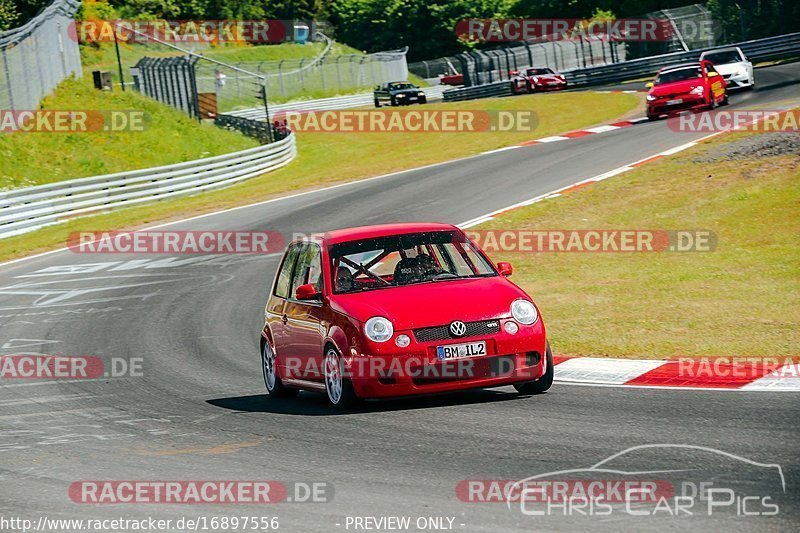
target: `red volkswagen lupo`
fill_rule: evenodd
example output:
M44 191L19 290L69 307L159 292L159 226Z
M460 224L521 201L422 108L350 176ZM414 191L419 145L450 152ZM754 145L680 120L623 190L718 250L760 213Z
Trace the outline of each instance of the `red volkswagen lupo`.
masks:
M362 227L331 232L289 244L279 267L265 311L261 342L263 378L270 396L292 396L300 389L325 392L331 405L343 410L359 399L415 395L480 387L512 385L522 394L542 393L551 387L553 376L552 357L538 309L524 291L507 279L512 270L509 263L494 264L460 229L447 224L417 223Z

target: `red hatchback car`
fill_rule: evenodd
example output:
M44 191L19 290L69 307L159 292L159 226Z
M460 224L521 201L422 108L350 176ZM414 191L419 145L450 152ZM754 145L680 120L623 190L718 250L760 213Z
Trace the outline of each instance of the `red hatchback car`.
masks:
M728 95L725 80L715 69L712 63L704 60L697 63L661 68L654 82L646 84L650 89L646 97L647 103L647 119L654 120L663 115L669 115L681 111L694 110L713 109L720 105L728 105Z
M494 264L459 228L448 224L416 223L384 225L339 230L289 244L279 267L266 308L261 340L262 372L270 396L292 396L300 389L325 392L331 405L344 410L358 399L404 396L513 384L521 394L537 394L550 388L553 378L552 357L539 311L528 295L508 279L512 270L508 263Z

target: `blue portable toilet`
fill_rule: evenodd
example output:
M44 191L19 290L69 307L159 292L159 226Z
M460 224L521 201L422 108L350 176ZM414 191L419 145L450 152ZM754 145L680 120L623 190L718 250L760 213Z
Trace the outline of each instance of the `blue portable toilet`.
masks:
M301 23L296 23L294 26L294 43L302 45L307 44L309 37L309 28L307 24Z

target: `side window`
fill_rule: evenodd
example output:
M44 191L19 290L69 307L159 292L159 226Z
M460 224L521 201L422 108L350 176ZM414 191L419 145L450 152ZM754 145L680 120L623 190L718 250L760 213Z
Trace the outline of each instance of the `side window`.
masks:
M309 284L314 284L320 291L322 288L322 276L320 250L319 247L313 244L304 244L298 256L297 265L294 271L294 274L290 289L290 297L293 297L296 290L300 285Z
M291 246L285 255L277 281L274 294L279 297L288 298L289 296L290 283L292 275L292 270L300 248L300 245L296 244Z

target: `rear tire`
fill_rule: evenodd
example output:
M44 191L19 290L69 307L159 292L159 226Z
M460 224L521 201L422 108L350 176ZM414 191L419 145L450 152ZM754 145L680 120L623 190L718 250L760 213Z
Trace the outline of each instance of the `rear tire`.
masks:
M262 373L267 391L269 396L279 398L294 397L300 392L296 389L288 388L284 386L280 378L277 374L276 367L276 361L275 354L269 343L265 341L262 350Z
M548 341L546 351L546 363L547 367L544 375L540 378L534 381L527 382L516 384L514 386L518 393L525 395L535 395L544 393L551 388L554 376L553 359L550 346Z
M354 391L351 381L345 377L345 367L344 362L334 347L327 347L324 363L324 378L327 400L333 408L339 411L345 411L351 408L357 403L358 399Z

